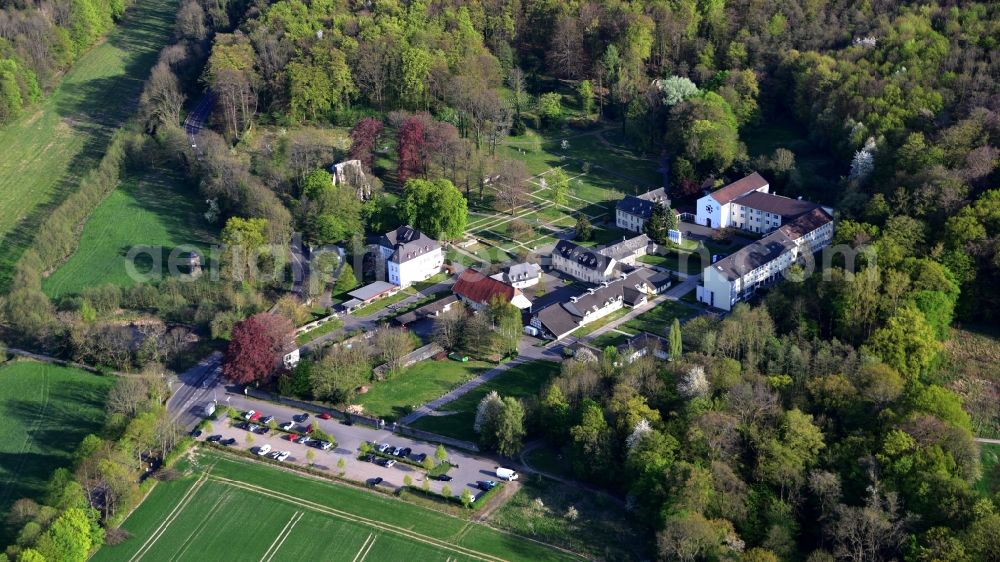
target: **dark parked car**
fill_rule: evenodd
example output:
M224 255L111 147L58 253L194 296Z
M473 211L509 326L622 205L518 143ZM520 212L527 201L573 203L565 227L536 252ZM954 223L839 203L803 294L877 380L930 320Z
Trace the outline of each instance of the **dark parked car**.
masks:
M236 443L236 439L234 438L229 438L220 442L220 444L228 446L234 445Z
M446 474L439 474L441 475L432 476L431 478L438 481L447 482L452 480L452 477Z
M196 428L191 432L191 436L195 438L197 438L201 436L202 435L202 431L201 430Z
M368 485L373 487L383 482L383 478L381 477L377 477L370 479L367 481Z
M262 435L267 434L270 430L270 428L263 426L258 426L254 431L254 433Z
M498 482L491 480L487 480L485 481L477 481L477 486L480 490L487 491L492 489L497 486Z
M427 454L425 453L422 453L415 455L412 457L415 462L422 463L427 456Z
M309 415L308 413L301 413L303 414L295 415L292 419L296 422L301 423L308 419Z
M260 423L264 424L268 424L269 423L275 419L274 416L268 415L268 416L261 418Z
M218 442L222 439L222 435L218 434L217 434L209 436L206 440L208 442Z
M376 459L376 455L372 454L368 454L364 459L365 461L374 463Z

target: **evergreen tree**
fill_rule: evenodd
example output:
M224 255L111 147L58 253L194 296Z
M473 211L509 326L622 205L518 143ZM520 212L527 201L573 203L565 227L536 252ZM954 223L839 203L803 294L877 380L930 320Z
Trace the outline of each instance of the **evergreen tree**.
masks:
M682 337L679 319L675 318L674 319L668 333L669 339L669 357L671 361L680 359L682 354Z

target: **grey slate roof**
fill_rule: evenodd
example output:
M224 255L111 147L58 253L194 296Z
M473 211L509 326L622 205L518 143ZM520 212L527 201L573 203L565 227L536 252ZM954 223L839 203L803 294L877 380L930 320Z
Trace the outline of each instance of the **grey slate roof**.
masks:
M580 246L572 242L565 240L560 240L556 245L553 251L554 254L558 254L564 258L576 262L584 268L600 272L606 271L611 262L611 258L589 248Z
M577 319L575 318L559 304L554 304L544 309L538 313L538 319L546 330L558 338L565 334L571 332L577 328Z
M439 248L439 243L407 224L383 235L379 242L381 246L394 249L393 253L389 259L398 263L404 263Z
M617 203L616 208L621 211L647 220L651 215L656 202L661 202L665 205L669 206L670 201L666 194L665 189L661 187L638 196L627 195Z
M384 281L376 281L367 285L366 285L348 293L348 295L356 299L366 302L394 289L398 289L397 286Z
M738 204L763 211L777 214L788 220L798 217L820 207L818 204L806 201L765 193L754 191L738 198L733 201Z
M648 246L650 242L648 235L642 233L641 235L607 246L598 250L602 254L620 261L622 259L632 255L639 249Z
M733 280L737 279L759 267L777 258L783 253L791 250L795 247L795 243L779 230L759 240L722 259L710 266L715 269L728 279Z

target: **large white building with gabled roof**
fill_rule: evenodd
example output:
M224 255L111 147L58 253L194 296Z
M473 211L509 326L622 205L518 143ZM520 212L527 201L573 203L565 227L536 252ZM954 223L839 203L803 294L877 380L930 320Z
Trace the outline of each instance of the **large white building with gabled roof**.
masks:
M390 283L405 288L416 282L425 280L440 272L443 265L443 254L440 244L409 225L398 228L383 235L378 241L379 255L385 266L386 280Z

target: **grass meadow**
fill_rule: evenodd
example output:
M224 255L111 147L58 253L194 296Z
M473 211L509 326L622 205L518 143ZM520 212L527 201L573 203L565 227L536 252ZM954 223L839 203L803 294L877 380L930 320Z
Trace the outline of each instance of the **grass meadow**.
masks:
M96 562L152 560L313 560L358 562L369 560L472 561L527 560L550 561L583 559L568 553L473 522L410 504L387 495L332 482L323 481L215 452L200 450L179 465L185 476L175 481L158 484L145 501L122 525L132 536L120 545L103 547L90 559Z
M126 268L126 256L130 249L141 249L150 253L142 256L160 255L164 266L160 272L152 271L152 263L135 263L140 273L168 274L165 267L171 250L182 245L198 247L202 256L207 256L207 249L215 240L216 230L206 223L201 213L206 209L193 187L187 185L176 171L157 169L140 176L130 176L96 208L84 226L78 248L72 257L44 281L43 289L52 298L80 292L84 288L111 283L124 287L135 285Z
M75 449L87 434L99 432L104 420L104 399L113 382L112 378L95 375L81 370L24 360L18 360L0 366L0 416L6 429L0 433L0 513L5 513L13 502L23 497L39 499L43 493L45 484L55 469L70 466ZM0 544L8 544L10 530L0 527Z
M511 396L522 398L531 396L538 397L547 383L560 373L560 363L548 361L534 361L513 366L505 372L481 385L458 399L441 406L440 411L454 413L443 415L422 417L412 424L414 428L468 441L476 441L478 437L473 428L477 408L480 401L491 391L496 390L502 397Z
M371 415L392 420L404 416L408 407L416 407L443 395L455 387L490 369L492 365L479 361L461 362L447 359L441 361L427 360L416 363L388 380L370 385L370 390L357 398L357 402L364 406L366 412Z
M0 276L0 289L8 283L13 265L30 243L41 220L70 193L76 189L79 179L99 161L114 129L123 124L134 111L144 82L161 49L170 37L178 0L143 0L129 11L124 21L108 34L106 39L83 56L66 74L60 85L40 104L32 108L21 118L0 129Z

